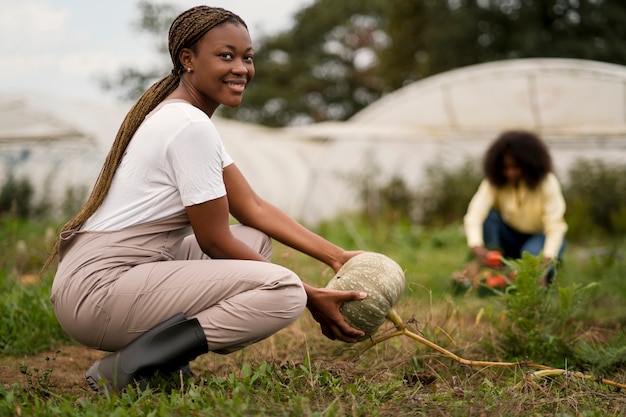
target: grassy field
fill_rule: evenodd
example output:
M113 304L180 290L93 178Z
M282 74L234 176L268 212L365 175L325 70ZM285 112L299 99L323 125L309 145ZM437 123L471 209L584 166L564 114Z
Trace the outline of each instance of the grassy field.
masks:
M227 357L209 353L192 362L195 378L163 380L151 390L101 398L91 392L83 378L84 372L102 353L73 344L57 325L48 298L53 270L41 281L37 275L57 224L1 219L0 287L3 293L0 318L0 416L401 416L625 416L626 390L620 390L595 378L626 384L626 265L624 241L570 243L555 285L546 290L538 287L533 261L520 262L516 291L486 296L478 291L454 292L451 276L462 269L468 257L462 232L459 226L430 230L405 224L364 224L346 219L321 226L320 233L346 248L371 250L389 255L404 268L407 282L405 293L396 309L410 330L465 359L480 361L529 361L567 370L566 374L531 377L534 370L526 367L466 366L409 337L397 336L367 349L371 342L350 345L325 339L308 311L294 324L268 339ZM305 281L322 287L334 275L326 266L276 244L275 261L296 271ZM381 334L395 330L389 322L380 329ZM577 370L592 378L579 378Z

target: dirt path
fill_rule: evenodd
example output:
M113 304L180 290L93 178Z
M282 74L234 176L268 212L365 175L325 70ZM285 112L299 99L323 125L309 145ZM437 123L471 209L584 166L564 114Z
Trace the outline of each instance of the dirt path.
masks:
M90 367L93 362L103 356L103 352L81 346L62 346L53 351L39 353L31 356L5 357L0 358L0 383L7 388L14 384L18 384L27 388L31 386L38 388L42 387L38 381L41 377L46 378L46 373L49 378L45 382L51 385L50 389L55 392L62 392L80 396L91 392L84 378L85 371ZM32 376L25 375L19 370L23 365L27 366L27 370Z
M27 388L41 389L42 387L38 380L47 371L49 377L46 382L51 385L49 390L63 395L73 395L80 397L93 394L84 377L91 364L108 353L77 345L61 345L57 349L32 355L12 356L0 356L0 384L7 388L15 384ZM322 340L319 344L315 343L313 348L305 348L303 341L308 339L301 337L305 330L313 334L309 340L315 337L322 338L317 333L317 329L311 325L312 318L301 323L282 330L273 336L245 349L237 354L229 355L204 355L192 363L192 369L197 373L210 369L212 375L225 375L240 368L243 361L259 362L264 360L271 361L282 361L295 357L301 358L306 351L317 353L324 351L325 347L334 346L332 341ZM25 375L19 370L25 364L32 376Z

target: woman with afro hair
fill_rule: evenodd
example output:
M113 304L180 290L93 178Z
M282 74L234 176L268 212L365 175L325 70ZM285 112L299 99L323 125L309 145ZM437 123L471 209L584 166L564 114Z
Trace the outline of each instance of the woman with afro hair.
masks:
M546 285L550 283L554 274L553 265L560 261L565 245L564 237L567 227L564 217L566 206L559 182L552 170L552 161L548 148L538 135L530 131L518 130L510 130L501 133L489 147L484 155L483 166L484 178L469 204L464 220L464 226L468 245L477 261L482 265L489 266L491 262L488 255L492 251L497 251L505 258L521 258L524 251L536 256L541 255L545 266L549 267L541 284Z

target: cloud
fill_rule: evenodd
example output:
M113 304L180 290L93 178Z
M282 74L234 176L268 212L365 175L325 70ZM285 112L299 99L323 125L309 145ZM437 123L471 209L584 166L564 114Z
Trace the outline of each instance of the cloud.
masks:
M77 86L83 82L93 83L93 78L116 73L122 66L129 66L136 62L143 64L152 61L153 51L145 49L137 51L129 42L110 43L113 38L120 37L125 41L125 35L116 33L106 37L106 31L99 37L97 32L89 33L81 16L81 11L63 6L54 7L41 1L26 1L21 3L4 0L0 0L0 40L0 55L4 64L0 67L0 87L21 84L28 87L47 81L63 83L62 79L68 80L75 79ZM139 68L144 65L134 65Z
M1 51L3 55L15 53L21 50L32 52L42 51L51 46L70 38L68 27L70 19L70 11L61 9L56 9L44 3L28 3L24 4L3 2L0 17L0 37L2 41Z
M146 69L156 66L162 61L167 67L168 59L157 54L152 39L133 30L131 22L138 17L137 0L110 0L106 2L90 2L86 0L0 0L0 56L2 60L0 67L0 91L38 90L55 91L59 94L87 94L91 97L98 95L98 84L94 79L113 76L123 67ZM243 17L251 27L262 27L270 31L285 27L289 15L305 4L309 4L313 0L268 0L261 2L257 0L215 0L214 5L229 8ZM182 10L189 6L188 0L169 0Z

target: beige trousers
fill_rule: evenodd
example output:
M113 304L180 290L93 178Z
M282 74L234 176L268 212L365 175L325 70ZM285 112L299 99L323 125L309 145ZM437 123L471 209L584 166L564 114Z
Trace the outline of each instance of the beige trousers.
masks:
M101 350L112 351L119 350L145 331L181 311L189 318L197 318L203 327L210 351L221 353L230 353L267 337L295 321L306 307L306 295L301 280L292 271L270 262L212 259L203 254L190 230L185 215L112 232L92 232L70 231L62 233L59 251L59 266L52 286L51 299L58 321L68 334L82 344ZM271 239L257 230L241 225L232 227L233 234L269 260L271 256Z

